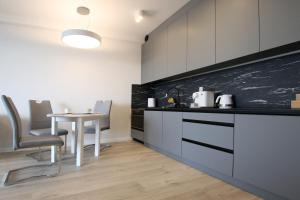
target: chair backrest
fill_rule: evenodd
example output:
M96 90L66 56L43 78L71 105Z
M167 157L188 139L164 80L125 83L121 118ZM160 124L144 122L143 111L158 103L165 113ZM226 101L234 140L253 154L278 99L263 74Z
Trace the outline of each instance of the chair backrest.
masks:
M51 118L47 117L47 114L51 114L52 113L52 109L51 104L49 100L40 101L34 100L29 100L30 114L30 124L31 130L49 128L51 128Z
M22 130L21 119L17 110L11 98L4 95L2 95L1 98L7 113L9 118L10 123L12 127L13 133L13 147L15 151L18 147L19 149L19 143L21 139Z
M106 101L97 101L94 107L94 112L98 112L99 113L107 115L105 116L107 117L100 121L101 124L101 127L110 128L110 117L112 102L112 100L108 100Z

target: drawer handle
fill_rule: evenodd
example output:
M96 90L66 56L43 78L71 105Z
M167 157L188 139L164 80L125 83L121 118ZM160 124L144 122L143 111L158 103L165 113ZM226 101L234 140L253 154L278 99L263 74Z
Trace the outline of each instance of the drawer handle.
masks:
M194 144L201 146L202 146L216 150L232 154L234 154L234 151L230 149L228 149L221 147L205 143L204 143L197 141L192 140L184 138L182 138L182 142L183 141Z
M223 126L230 127L234 127L234 124L233 123L221 122L208 121L202 120L186 119L182 119L183 122L196 123L211 125Z

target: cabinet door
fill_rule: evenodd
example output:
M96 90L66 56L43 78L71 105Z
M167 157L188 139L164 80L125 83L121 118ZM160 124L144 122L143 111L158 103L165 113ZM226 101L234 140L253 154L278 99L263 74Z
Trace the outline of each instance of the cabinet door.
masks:
M147 42L142 45L142 50L141 67L141 82L144 83L150 82L151 78L151 69L150 71L151 63L150 47L150 43Z
M163 112L163 149L168 152L177 156L181 156L181 150L182 130L182 113L178 112Z
M255 53L259 51L259 25L258 4L258 0L216 0L216 62L220 62L236 58L250 54Z
M187 71L211 65L215 63L215 0L200 0L195 6L188 11L188 34L187 57Z
M300 192L299 188L300 182L300 158L299 154L300 150L300 117L286 116L274 116L252 115L236 115L235 118L234 155L234 177L266 190L275 194L280 195L289 199L300 199Z
M162 112L160 111L145 111L144 116L144 142L159 148L161 148L162 142Z
M300 40L300 11L299 13L300 5L300 0L260 0L260 6L259 4L260 12L260 24L261 50L264 50L279 46L298 41Z
M152 81L164 78L167 76L167 28L163 26L162 26L153 31L150 36L153 44L151 50L153 55L152 68Z
M157 80L166 77L167 72L167 68L166 64L167 60L167 30L165 27L161 27L157 29L149 36L149 40L142 45L142 83L145 83Z
M186 55L187 47L186 49L187 43L187 19L186 15L183 15L178 17L168 25L168 37L167 41L168 41L167 47L168 45L167 56L167 68L168 76L170 76L186 72Z

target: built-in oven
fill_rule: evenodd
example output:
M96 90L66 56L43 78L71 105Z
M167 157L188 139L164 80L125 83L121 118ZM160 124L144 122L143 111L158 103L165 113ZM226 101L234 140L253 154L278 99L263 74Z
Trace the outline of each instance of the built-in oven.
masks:
M137 108L133 109L132 108L131 119L131 136L132 138L141 142L145 141L144 140L144 109L140 108L141 109L135 109Z

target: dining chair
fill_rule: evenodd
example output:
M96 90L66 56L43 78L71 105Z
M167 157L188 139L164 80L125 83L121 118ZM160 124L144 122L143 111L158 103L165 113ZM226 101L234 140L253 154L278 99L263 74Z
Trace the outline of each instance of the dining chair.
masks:
M29 100L30 116L30 135L37 136L50 136L51 134L51 118L47 117L47 114L49 114L53 113L50 101L48 100L41 101L33 100ZM58 129L57 134L59 136L65 136L64 148L64 152L68 151L67 150L67 140L68 130L64 129Z
M101 117L100 124L101 131L107 130L110 129L110 116L112 104L112 100L109 100L105 101L97 101L94 107L93 113L100 113L106 115L103 117ZM92 125L84 127L84 133L87 134L95 134L96 132L96 127L94 122L93 121ZM106 145L105 143L102 149L106 148L111 147L111 144L107 143ZM94 144L90 145L84 146L86 147L93 146Z
M3 181L3 185L10 185L25 181L25 180L38 177L47 176L56 176L60 173L61 169L61 147L64 143L59 136L23 136L22 131L22 126L21 119L17 110L11 98L4 95L2 95L1 98L8 116L12 128L13 138L13 150L28 148L42 147L49 146L56 146L58 150L58 157L57 159L58 169L57 173L53 174L46 174L42 173L41 175L34 173L34 175L15 181L11 181L10 178L15 178L17 173L22 170L28 170L36 168L47 167L53 166L53 164L48 165L42 164L44 165L33 165L12 170L9 170L5 175Z

